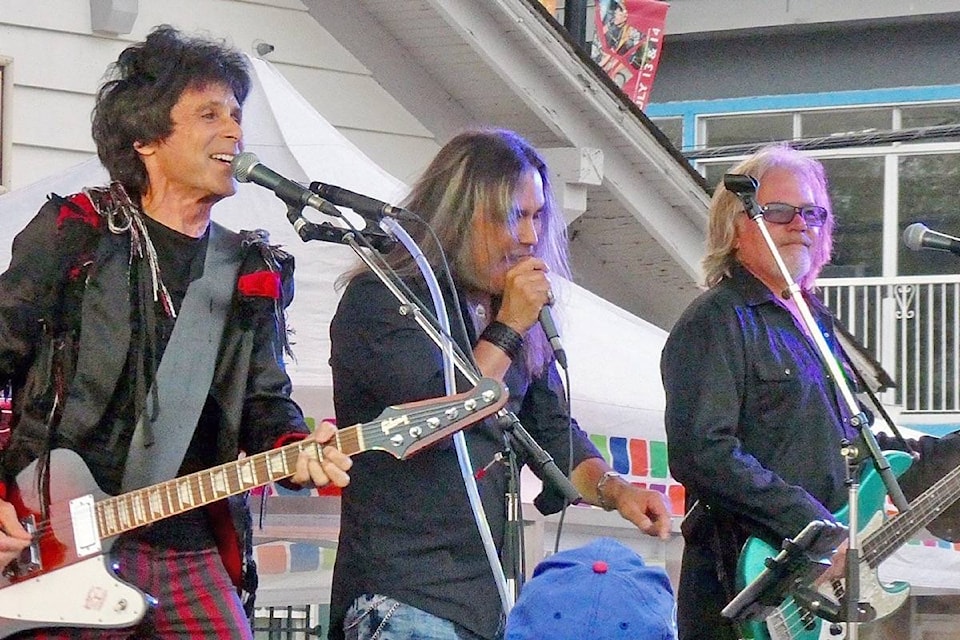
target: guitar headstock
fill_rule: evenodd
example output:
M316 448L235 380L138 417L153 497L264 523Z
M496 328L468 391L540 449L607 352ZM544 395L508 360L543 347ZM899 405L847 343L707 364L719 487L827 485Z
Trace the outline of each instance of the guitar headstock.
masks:
M502 383L490 378L482 378L473 389L459 394L388 407L373 421L360 425L361 450L383 450L400 459L405 459L440 440L496 412L505 405L508 394Z

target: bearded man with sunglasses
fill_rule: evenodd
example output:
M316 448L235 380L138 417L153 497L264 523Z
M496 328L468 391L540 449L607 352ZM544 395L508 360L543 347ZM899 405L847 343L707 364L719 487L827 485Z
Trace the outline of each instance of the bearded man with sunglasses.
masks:
M787 284L757 222L747 215L740 200L720 183L711 200L707 254L703 261L707 291L695 300L675 325L662 352L661 369L666 395L665 419L672 474L687 490L687 513L682 526L685 544L677 593L679 640L735 640L740 634L719 612L736 594L734 583L739 552L748 536L758 536L777 548L814 520L834 521L833 513L846 504L845 465L840 453L842 440L855 440L858 434L792 298L786 294ZM843 364L829 311L812 293L817 275L830 258L834 223L823 165L786 146L769 146L740 163L729 172L750 175L760 182L756 195L766 227L793 281L797 283L825 340ZM956 463L957 435L938 439L925 437L914 443L922 456L900 480L908 498L917 493L940 473L929 473L931 466ZM826 576L843 577L844 552L838 551ZM877 434L881 449L900 448L890 438Z

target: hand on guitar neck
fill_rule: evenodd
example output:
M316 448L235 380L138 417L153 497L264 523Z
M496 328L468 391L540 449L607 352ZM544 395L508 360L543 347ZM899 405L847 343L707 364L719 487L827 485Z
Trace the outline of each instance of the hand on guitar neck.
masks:
M296 473L291 477L291 481L302 486L310 485L317 486L323 486L331 483L339 487L345 487L349 482L349 476L347 472L353 464L352 459L334 446L326 446L321 449L322 454L318 456L313 448L307 448L299 454L296 463ZM321 443L328 443L336 435L337 429L332 423L324 421L305 440Z
M830 566L815 580L814 585L817 587L824 584L830 584L837 580L843 580L846 576L846 558L849 539L845 539L836 549L830 559Z

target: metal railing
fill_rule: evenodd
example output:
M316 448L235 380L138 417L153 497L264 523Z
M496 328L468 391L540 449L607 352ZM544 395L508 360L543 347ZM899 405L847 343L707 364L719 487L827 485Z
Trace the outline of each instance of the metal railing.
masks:
M897 388L884 394L881 399L886 403L900 405L904 411L921 412L960 412L960 275L943 276L907 276L891 278L848 278L819 280L820 297L836 316L874 356L897 383Z
M326 637L319 622L319 606L299 605L296 606L256 608L253 631L256 640L309 640L313 638Z

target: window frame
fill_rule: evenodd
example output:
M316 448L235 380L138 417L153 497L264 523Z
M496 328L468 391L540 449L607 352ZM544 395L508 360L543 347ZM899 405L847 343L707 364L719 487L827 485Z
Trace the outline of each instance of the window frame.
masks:
M0 54L0 194L8 192L10 180L10 161L12 157L12 128L11 105L13 94L13 58Z
M890 277L898 275L898 253L900 240L899 217L899 161L902 156L957 154L960 160L960 139L952 141L924 142L899 142L876 145L814 150L805 152L818 159L831 159L877 157L884 157L884 166L881 277ZM899 130L901 123L901 108L908 107L946 105L960 106L960 100L947 100L915 101L884 104L861 104L830 107L819 106L806 108L774 109L762 109L736 112L700 114L695 117L697 143L706 138L708 120L717 117L740 116L747 118L752 115L793 114L793 139L797 139L802 129L802 116L804 112L821 112L835 110L887 108L891 110L891 130ZM706 174L705 168L709 165L736 163L748 156L741 154L692 160L694 167L702 174Z

